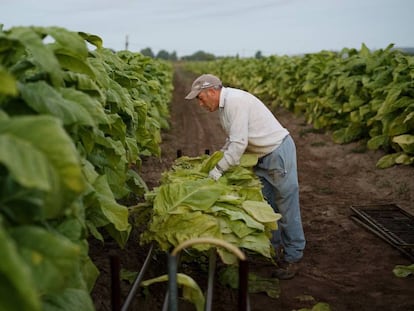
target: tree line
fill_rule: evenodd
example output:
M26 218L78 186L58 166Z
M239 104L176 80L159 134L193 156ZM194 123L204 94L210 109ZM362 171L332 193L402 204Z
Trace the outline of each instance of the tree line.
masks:
M209 61L214 60L220 58L224 57L218 57L213 54L202 51L198 51L190 55L179 57L175 51L171 52L171 53L165 50L161 50L155 54L150 47L148 47L141 50L140 53L144 55L152 58L161 59L172 61L177 61L181 60L190 61ZM263 56L261 51L256 51L254 58L262 58ZM237 59L240 55L235 55Z

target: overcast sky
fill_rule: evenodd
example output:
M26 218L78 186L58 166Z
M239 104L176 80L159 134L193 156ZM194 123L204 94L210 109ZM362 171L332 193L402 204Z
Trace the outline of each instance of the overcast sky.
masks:
M128 41L128 50L135 51L150 47L155 54L162 49L171 53L175 51L179 57L192 54L200 50L219 56L234 56L249 57L260 51L265 55L289 55L318 52L322 50L339 50L345 47L359 49L364 42L370 49L386 48L392 42L398 47L414 47L414 0L211 0L41 0L0 0L0 21L6 30L14 26L59 26L74 31L82 31L98 35L103 39L105 47L117 50L125 49Z

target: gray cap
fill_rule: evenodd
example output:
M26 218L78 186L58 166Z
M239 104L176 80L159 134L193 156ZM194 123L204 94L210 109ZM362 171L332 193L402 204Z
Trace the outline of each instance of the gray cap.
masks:
M211 74L204 74L200 76L193 82L192 87L190 93L184 98L187 99L193 99L198 96L198 95L203 89L207 89L213 87L219 86L223 85L219 78Z

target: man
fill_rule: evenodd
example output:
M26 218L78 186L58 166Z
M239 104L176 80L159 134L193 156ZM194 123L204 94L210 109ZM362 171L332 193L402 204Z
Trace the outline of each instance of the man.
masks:
M227 135L226 143L222 149L224 156L208 174L212 178L217 181L229 167L239 164L240 159L244 152L259 154L259 162L254 168L255 173L260 179L263 185L262 190L264 197L276 212L283 215L278 224L278 230L274 231L271 241L275 249L278 267L273 275L281 279L290 279L295 276L297 269L297 263L301 260L306 243L302 226L299 202L299 191L296 161L296 147L287 129L283 127L268 108L255 96L243 90L227 87L223 87L219 78L210 74L203 74L194 81L190 93L184 98L189 99L196 98L200 106L211 112L218 111L221 124Z

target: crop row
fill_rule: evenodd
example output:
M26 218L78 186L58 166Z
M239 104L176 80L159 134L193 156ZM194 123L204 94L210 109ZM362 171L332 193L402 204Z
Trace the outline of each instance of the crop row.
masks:
M116 52L103 47L101 37L85 33L73 32L58 27L14 27L6 31L0 26L0 251L2 257L0 264L0 310L95 310L89 294L99 273L88 254L88 238L104 239L106 232L123 248L131 231L128 208L119 203L143 194L148 189L139 174L142 155L160 155L161 130L167 128L169 115L168 106L172 93L172 64L127 51Z
M209 62L188 63L187 68L198 73L209 72L218 75L226 85L247 89L265 100L271 108L281 106L305 117L308 122L318 129L332 130L334 142L347 143L360 140L365 141L368 148L375 150L381 149L387 154L378 161L377 166L383 168L398 164L413 165L414 159L414 57L405 54L390 45L386 48L373 51L362 45L360 50L344 48L341 52L324 51L298 56L273 56L256 59L227 58Z

